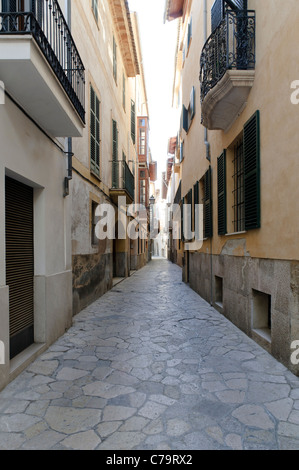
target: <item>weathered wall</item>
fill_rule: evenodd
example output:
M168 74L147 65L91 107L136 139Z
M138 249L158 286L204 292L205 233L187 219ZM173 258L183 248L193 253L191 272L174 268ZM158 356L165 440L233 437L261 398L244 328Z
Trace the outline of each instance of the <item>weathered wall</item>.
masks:
M199 253L190 253L190 265L189 272L190 286L245 333L266 349L299 376L299 368L290 363L291 350L290 346L292 341L298 338L298 313L299 297L298 282L299 262L292 262L285 260L254 259L249 256L237 256L224 252L223 254L210 256L209 254ZM271 296L271 316L272 320L271 333L271 342L265 340L264 336L253 327L253 290L258 291ZM217 302L215 276L223 278L223 293L222 302Z

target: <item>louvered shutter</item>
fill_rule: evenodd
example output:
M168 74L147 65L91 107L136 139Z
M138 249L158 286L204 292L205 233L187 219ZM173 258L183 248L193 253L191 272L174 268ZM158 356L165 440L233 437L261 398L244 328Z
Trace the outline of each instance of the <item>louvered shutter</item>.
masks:
M184 142L182 141L180 145L180 163L183 161L184 157Z
M181 203L181 241L184 242L184 198L182 198Z
M211 28L212 34L221 22L224 16L224 0L215 0L211 10Z
M194 193L193 201L194 207L193 211L194 223L194 227L195 237L197 241L199 238L199 226L200 222L199 217L199 182L196 182L193 188L193 195Z
M191 91L190 100L190 119L189 128L190 126L192 121L195 115L195 87L193 86Z
M217 160L217 178L218 200L218 235L225 235L227 232L227 228L226 205L226 153L225 150Z
M92 86L90 88L90 152L91 170L99 176L100 170L100 102Z
M247 10L247 0L226 0L226 3L233 9L243 10Z
M205 174L204 179L204 203L205 229L205 238L208 238L213 236L213 226L212 213L213 215L212 208L212 174L211 165Z
M186 198L187 204L187 210L185 215L187 215L187 220L185 221L186 227L186 231L187 239L190 240L191 240L191 233L193 229L193 191L194 190L190 189L187 194Z
M189 129L188 116L188 112L187 108L183 105L182 112L182 126L186 133L187 133Z
M244 187L245 209L245 230L255 229L260 228L261 224L260 215L260 114L258 110L244 126L243 135L244 168Z
M14 357L34 342L34 233L33 210L33 188L7 177L5 179L5 223L6 245L6 283L9 287L9 323L10 345L10 358Z
M136 135L136 116L135 107L135 103L132 99L131 102L131 137L134 145L135 145Z
M118 151L118 134L117 123L114 119L112 122L113 129L112 130L113 135L112 156L112 187L115 188L119 188L119 172Z

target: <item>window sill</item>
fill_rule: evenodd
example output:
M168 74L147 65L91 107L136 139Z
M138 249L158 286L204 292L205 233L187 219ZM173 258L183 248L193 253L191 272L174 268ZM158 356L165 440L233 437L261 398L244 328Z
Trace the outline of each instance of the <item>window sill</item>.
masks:
M100 182L101 182L101 180L100 175L96 174L93 170L90 170L90 174L94 177Z
M248 232L246 231L239 231L241 232L236 232L225 234L226 237L245 234Z
M254 328L252 331L256 333L259 336L266 340L267 342L271 343L271 330L268 328Z

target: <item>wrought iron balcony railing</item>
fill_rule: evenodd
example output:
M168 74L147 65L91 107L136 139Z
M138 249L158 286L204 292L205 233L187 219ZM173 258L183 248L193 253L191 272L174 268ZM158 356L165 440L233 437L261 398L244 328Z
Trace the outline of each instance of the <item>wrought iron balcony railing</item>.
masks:
M236 10L238 11L227 10L222 21L205 43L201 54L200 63L201 101L203 101L208 92L218 83L225 74L227 70L255 70L255 11L247 10Z
M126 190L133 202L135 198L135 178L128 165L125 161L112 161L112 189L121 190Z
M0 0L0 39L2 35L18 35L31 34L34 38L38 45L71 101L83 122L85 122L85 70L79 54L66 21L57 0L31 0L27 2L21 2L9 0ZM21 6L28 3L30 6L27 11Z

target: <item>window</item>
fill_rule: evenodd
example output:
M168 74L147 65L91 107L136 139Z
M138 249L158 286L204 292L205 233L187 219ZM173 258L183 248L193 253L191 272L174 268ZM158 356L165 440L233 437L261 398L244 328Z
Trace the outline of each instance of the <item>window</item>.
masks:
M233 210L234 216L234 232L244 231L245 227L245 212L244 189L244 170L243 147L243 138L235 144L234 149L234 158L233 162L234 166L234 172L233 176L234 186L233 192L234 200Z
M117 46L114 35L113 38L113 76L116 83L117 83Z
M145 206L146 200L146 182L145 180L141 180L140 183L140 204Z
M90 168L96 175L100 175L100 102L92 86L90 86Z
M132 99L131 102L131 137L134 145L135 145L136 133L136 118L135 107L135 103Z
M203 191L204 197L203 201L204 209L203 207L204 215L204 238L208 238L213 236L213 226L212 195L212 173L210 166L205 174L203 180Z
M92 9L96 20L98 23L98 0L92 0Z
M226 153L225 150L217 160L217 178L218 200L218 235L225 235L227 232L227 221L226 208L227 204L226 191Z
M232 144L222 154L217 160L218 217L218 235L224 235L227 233L240 232L260 228L261 224L260 215L260 119L258 110L244 126L242 134L238 136Z
M146 133L144 129L140 129L139 132L139 154L141 155L145 155L146 143Z
M140 173L140 177L141 179L145 179L145 170L141 170Z
M271 295L252 289L252 327L258 334L262 336L269 341L271 341L271 328L272 324L271 311Z

